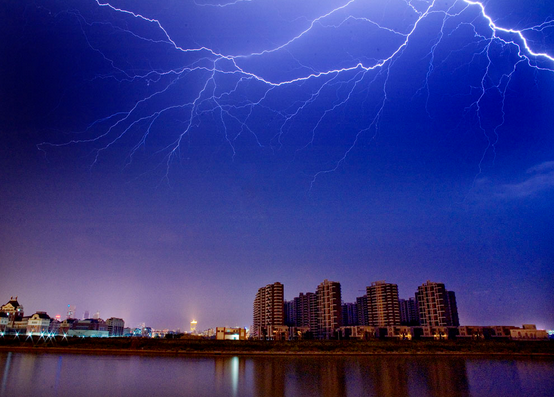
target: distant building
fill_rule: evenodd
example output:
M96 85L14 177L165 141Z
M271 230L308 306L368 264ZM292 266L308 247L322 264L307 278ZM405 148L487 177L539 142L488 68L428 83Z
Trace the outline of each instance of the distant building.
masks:
M305 293L300 293L298 297L294 298L294 304L296 315L296 321L295 326L303 329L308 328L305 332L305 337L314 337L317 335L318 325L318 302L316 293L310 292Z
M444 284L427 281L426 283L418 287L416 295L419 319L421 326L459 326L458 312L456 300L454 292L446 290Z
M460 325L456 299L455 292L451 291L446 291L447 303L448 311L449 311L448 315L450 319L451 325L452 326L458 326Z
M400 325L412 326L419 325L419 319L418 319L416 303L414 298L407 299L399 299L400 319Z
M67 318L59 324L58 331L60 335L62 335L66 336L68 331L73 327L73 323L78 321L77 319L69 318Z
M205 337L213 339L216 333L216 329L212 328L206 329L208 330L203 331L201 335Z
M216 327L216 340L246 340L246 329L242 328L236 328Z
M53 335L58 335L59 333L59 328L61 324L61 322L56 318L51 318L51 320L48 328L48 332Z
M357 313L358 317L358 323L355 325L365 326L369 326L368 305L368 300L367 295L364 295L364 296L356 298Z
M9 316L7 313L1 312L0 313L0 332L4 332L7 330L9 323Z
M341 286L339 282L330 281L326 279L322 283L318 285L316 295L317 295L318 309L318 338L323 339L329 339L334 337L335 330L341 326L342 319L341 296Z
M141 336L145 338L151 338L152 336L152 329L153 328L144 326L144 327L141 328Z
M27 323L26 331L28 335L48 333L51 319L46 312L41 311L37 311L37 312L28 318Z
M124 335L125 323L123 319L111 317L111 318L107 319L106 322L107 327L108 331L108 335L111 337L119 337Z
M288 328L288 339L291 340L300 340L304 339L313 338L313 334L310 331L309 327L300 327L294 326Z
M100 319L88 319L84 320L72 319L70 318L63 321L60 325L59 330L60 334L63 334L67 336L92 337L109 337L108 327L104 321Z
M254 300L253 311L253 325L252 334L254 338L264 339L268 337L268 326L280 326L284 325L284 285L276 281L276 283L266 285L266 286L259 289Z
M356 326L346 326L340 327L339 331L341 339L357 339L366 340L375 338L379 336L378 328L376 327L358 325Z
M284 321L285 325L290 326L288 327L296 326L297 318L297 313L294 299L290 301L285 301L284 303L284 307L285 319Z
M68 308L66 318L69 319L75 318L75 314L76 310L75 307L68 304L67 307Z
M21 317L14 317L14 320L10 322L9 327L11 330L19 334L28 332L27 331L27 327L30 316L25 316Z
M342 305L342 326L352 326L359 325L358 320L358 315L357 304L355 303L345 303L343 304Z
M191 334L195 334L196 333L197 321L193 319L191 322L190 331L191 329Z
M387 283L384 281L377 281L367 287L368 313L368 318L369 326L380 327L396 325L400 325L400 314L398 292L398 286L395 284Z
M524 324L522 328L512 329L510 331L510 335L512 339L527 340L542 340L549 339L549 333L545 330L537 330L535 324Z
M19 304L17 295L14 299L13 295L8 302L0 307L0 312L6 313L8 316L8 320L9 326L13 326L14 322L18 320L21 320L24 315L24 310L23 306Z
M289 327L285 325L271 325L266 328L267 334L266 338L269 340L287 340L289 336L290 327Z

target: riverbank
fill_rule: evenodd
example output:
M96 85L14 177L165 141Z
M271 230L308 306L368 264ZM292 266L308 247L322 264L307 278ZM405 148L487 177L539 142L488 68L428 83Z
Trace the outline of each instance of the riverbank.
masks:
M11 339L7 337L0 339L0 351L48 353L151 355L174 355L181 356L204 355L355 355L469 355L500 356L504 355L547 356L554 357L554 341L473 340L437 341L422 340L414 341L382 340L317 341L313 340L295 341L224 341L195 339L175 340L139 338L65 338L61 337L51 338L23 337Z

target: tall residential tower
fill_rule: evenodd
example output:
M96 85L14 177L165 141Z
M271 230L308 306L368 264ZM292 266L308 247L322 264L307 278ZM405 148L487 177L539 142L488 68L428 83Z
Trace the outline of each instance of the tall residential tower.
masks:
M400 314L398 292L398 286L395 284L387 283L384 281L377 281L367 287L368 313L368 325L380 327L395 325L400 325Z
M334 331L342 325L341 291L341 287L339 282L330 281L326 279L317 287L318 319L318 337L321 339L331 339L334 335Z
M264 338L268 336L267 333L269 326L280 326L284 325L284 285L278 282L275 282L259 289L254 300L253 315L253 326L252 335L256 338Z
M458 314L455 293L452 291L447 291L443 283L437 283L428 281L419 287L416 296L419 318L421 326L459 326Z

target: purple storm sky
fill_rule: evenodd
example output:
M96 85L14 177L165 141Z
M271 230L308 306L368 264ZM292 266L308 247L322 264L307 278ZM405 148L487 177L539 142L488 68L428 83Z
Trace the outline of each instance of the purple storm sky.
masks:
M28 315L40 310L64 316L68 304L74 305L80 318L85 311L124 318L131 327L143 322L154 328L187 328L194 317L200 329L217 326L251 326L253 299L258 288L278 280L284 284L286 300L314 289L325 279L341 282L344 302L353 302L376 279L398 284L401 298L408 298L427 280L442 282L457 294L461 324L531 324L554 329L554 8L541 0L488 0L480 4L468 1L344 0L158 1L4 1L0 6L0 304L16 294Z

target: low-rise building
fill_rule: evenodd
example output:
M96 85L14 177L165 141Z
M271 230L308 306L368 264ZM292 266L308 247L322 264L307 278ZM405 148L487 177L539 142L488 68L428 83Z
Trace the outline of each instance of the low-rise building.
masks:
M49 325L48 332L52 335L58 335L59 333L59 329L61 324L60 320L59 322L56 318L52 318Z
M23 317L18 317L12 318L9 324L9 327L11 331L15 333L20 334L26 333L28 324L29 316L25 316Z
M338 329L339 338L344 339L359 339L366 340L374 338L379 337L379 328L371 326L345 326Z
M109 336L112 337L118 337L123 336L124 332L125 324L124 319L111 317L105 321L108 329Z
M310 328L309 326L305 326L303 327L289 327L288 332L288 340L314 339L314 335L310 332Z
M87 319L83 320L71 319L66 319L60 325L60 333L66 336L89 337L108 337L109 334L106 323L100 319Z
M6 313L9 317L11 321L15 318L24 316L24 310L23 306L19 304L17 295L14 299L13 295L8 302L0 307L0 312Z
M414 335L413 332L413 327L407 326L391 326L387 327L387 335L385 335L389 338L397 338L401 340L412 340Z
M459 333L458 338L484 339L488 332L486 329L488 327L480 326L460 326L459 329Z
M150 327L145 327L147 326L143 327L142 326L141 332L141 336L147 338L151 338L152 336L152 328Z
M525 340L542 340L550 338L546 330L537 330L535 324L524 324L522 328L516 328L510 330L510 335L512 339Z
M216 340L246 340L246 330L243 328L234 328L220 327L216 327Z
M490 336L492 338L510 338L511 334L511 329L515 329L518 327L512 326L492 326L488 327L491 331Z
M1 312L0 313L0 332L4 332L7 330L9 323L9 316L7 313Z
M29 317L27 322L26 333L29 335L37 335L43 334L48 332L51 319L46 312L41 311L37 311L36 313Z
M269 325L265 327L265 332L266 334L264 338L266 340L287 340L289 336L289 329L291 328L285 325Z
M510 330L518 328L514 326L458 326L459 333L458 338L488 339L495 338L510 338L511 335Z

